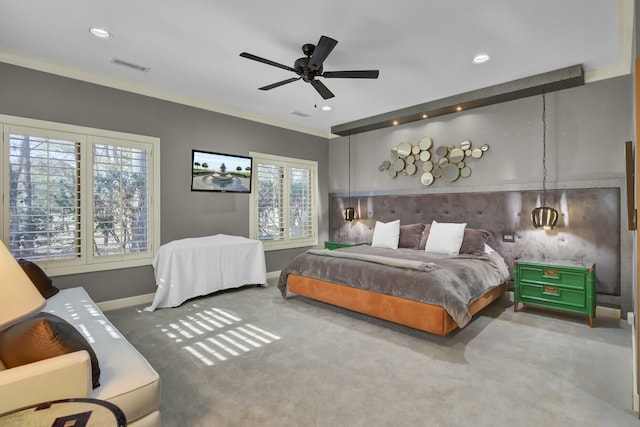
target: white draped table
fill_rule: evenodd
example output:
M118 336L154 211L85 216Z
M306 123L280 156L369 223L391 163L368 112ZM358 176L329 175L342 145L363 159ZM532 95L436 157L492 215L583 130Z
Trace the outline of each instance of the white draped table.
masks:
M188 299L224 289L240 287L248 284L267 285L265 257L261 241L248 239L243 237L220 234L212 236L176 240L161 246L154 258L153 263L157 289L152 305L146 308L147 311L153 311L157 308L172 307L178 306Z

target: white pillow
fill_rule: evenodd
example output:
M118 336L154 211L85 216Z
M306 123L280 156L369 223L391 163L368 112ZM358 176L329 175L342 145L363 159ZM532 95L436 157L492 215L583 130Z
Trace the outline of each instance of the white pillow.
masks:
M376 220L371 246L373 247L397 249L399 240L400 228L400 220L396 220L388 223L383 223Z
M426 252L450 255L458 255L463 240L466 223L439 223L434 220L431 226L425 248Z

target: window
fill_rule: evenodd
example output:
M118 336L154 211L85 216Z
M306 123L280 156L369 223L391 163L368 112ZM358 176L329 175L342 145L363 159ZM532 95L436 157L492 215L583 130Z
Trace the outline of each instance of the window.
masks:
M265 250L282 249L317 245L317 162L256 153L249 153L253 158L254 170L252 188L250 221L250 238L262 240Z
M147 137L0 115L2 158L0 173L3 182L0 236L15 257L34 260L51 275L75 273L150 264L159 239L159 139Z

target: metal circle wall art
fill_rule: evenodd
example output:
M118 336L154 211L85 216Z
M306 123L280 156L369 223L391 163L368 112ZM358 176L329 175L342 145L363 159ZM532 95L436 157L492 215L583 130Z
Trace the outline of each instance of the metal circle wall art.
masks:
M435 155L432 155L431 149L434 148L434 139L429 136L422 136L415 145L407 140L391 148L390 160L384 160L378 167L378 171L387 171L391 178L396 178L401 175L409 176L418 174L422 185L429 186L439 178L449 182L454 182L461 178L467 178L471 176L471 170L470 163L476 159L480 159L489 149L489 144L484 144L478 148L473 148L471 140L463 140L457 146L452 144L436 146L434 150Z

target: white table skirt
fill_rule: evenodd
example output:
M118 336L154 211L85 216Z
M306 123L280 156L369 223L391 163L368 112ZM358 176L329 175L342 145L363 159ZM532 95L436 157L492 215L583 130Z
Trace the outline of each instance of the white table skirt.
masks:
M262 242L241 237L220 234L212 236L176 240L161 246L153 260L157 289L152 305L144 310L151 311L160 308L178 306L188 299L198 296L205 295L219 290L238 287L249 284L266 285L266 265Z

